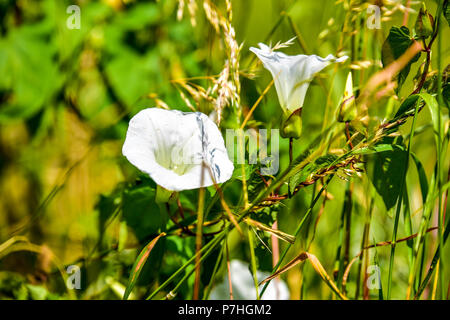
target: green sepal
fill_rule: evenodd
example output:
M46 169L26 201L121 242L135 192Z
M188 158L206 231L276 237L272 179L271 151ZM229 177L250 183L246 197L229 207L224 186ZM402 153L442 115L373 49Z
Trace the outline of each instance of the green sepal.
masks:
M284 138L292 138L296 139L300 138L302 131L302 121L301 114L302 108L298 109L292 113L283 113L283 116L281 126L281 136Z
M166 203L168 203L170 199L174 192L166 189L162 187L159 185L157 185L155 197L155 202L159 204Z

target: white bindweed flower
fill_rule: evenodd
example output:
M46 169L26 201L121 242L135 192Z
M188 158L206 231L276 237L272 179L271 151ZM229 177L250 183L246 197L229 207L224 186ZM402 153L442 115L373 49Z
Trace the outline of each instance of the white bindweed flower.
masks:
M122 150L123 155L136 167L148 175L160 186L171 191L180 191L210 186L215 183L222 183L230 179L234 168L233 163L229 160L222 136L217 126L204 114L199 112L191 113L186 113L175 110L167 110L156 108L149 108L141 111L133 117L130 121L125 141Z
M307 91L310 83L316 74L333 62L343 62L349 57L345 56L337 58L330 54L326 58L322 58L316 55L300 55L290 56L280 52L275 52L269 47L263 43L259 43L260 49L252 47L249 49L257 55L262 62L265 68L271 72L275 85L281 107L290 114L302 108Z
M249 269L249 265L239 260L233 260L230 262L231 284L232 282L233 299L240 300L256 300L256 292L253 277ZM269 284L261 299L264 300L289 300L290 296L289 290L285 282L274 278ZM227 275L224 280L212 289L210 296L210 300L225 300L230 299L228 275ZM270 273L266 272L257 271L257 276L259 282L270 276ZM260 286L260 292L264 286Z

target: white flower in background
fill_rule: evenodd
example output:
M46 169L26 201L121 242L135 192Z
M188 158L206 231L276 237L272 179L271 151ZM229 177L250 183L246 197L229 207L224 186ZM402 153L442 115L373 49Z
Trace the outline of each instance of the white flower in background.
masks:
M256 300L256 295L253 277L249 269L249 265L246 263L239 260L231 260L230 265L231 279L233 295L233 299L240 300ZM264 300L289 300L290 296L289 290L285 282L281 280L275 279L270 282L261 299ZM228 276L228 274L223 281L212 289L210 296L210 300L226 300L230 299ZM266 272L257 271L257 277L259 282L270 276L270 273ZM260 288L260 292L264 286L263 284Z
M175 110L167 110L156 108L149 108L141 111L133 117L130 121L125 141L122 150L123 155L136 167L148 175L160 186L171 191L179 191L211 186L215 183L222 183L230 179L234 168L233 163L229 160L222 136L217 126L204 114L199 112L191 113L186 113Z
M269 70L273 77L280 104L283 109L289 111L288 113L292 113L302 108L307 91L310 83L316 74L333 62L344 62L349 57L345 56L337 58L332 55L328 55L325 59L315 55L300 55L290 56L280 52L275 52L268 46L259 42L260 49L252 47L249 49L257 55L262 62L265 68Z

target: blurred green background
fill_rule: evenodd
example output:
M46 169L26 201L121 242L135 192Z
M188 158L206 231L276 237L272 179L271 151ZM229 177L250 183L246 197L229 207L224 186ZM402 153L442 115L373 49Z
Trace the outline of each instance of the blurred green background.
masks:
M89 260L83 267L89 276L83 279L83 291L75 293L82 298L119 298L139 249L147 238L138 227L153 222L135 207L135 216L113 221L104 231L105 221L111 217L117 195L113 191L134 181L139 172L120 155L129 119L142 108L157 106L161 100L174 109L190 111L172 80L220 74L227 56L220 37L206 20L200 0L193 27L186 8L182 20L176 20L178 1L64 0L0 0L0 244L17 235L26 236L32 243L43 245L53 254L21 252L0 256L0 298L57 298L66 296L54 267L49 261L54 254L63 266ZM323 55L351 52L350 37L342 32L344 19L349 12L341 1L233 0L233 22L238 43L243 43L240 60L242 73L257 71L255 79L241 78L242 106L245 115L272 78L268 71L255 67L253 54L247 49L261 41L274 44L294 37L297 29L309 52L296 43L283 51L290 54L305 53ZM330 122L340 101L350 63L336 70L329 66L319 77L329 91L329 98L315 80L308 91L303 113L304 123L303 136L299 143L306 143L321 130L324 120ZM359 253L365 217L371 197L376 197L369 242L390 240L393 222L380 196L372 192L366 176L355 184L350 257ZM327 270L332 270L339 238L339 226L346 182L335 177L329 189L330 198L323 213L311 249ZM382 29L365 29L364 60L370 62L368 68L356 71L361 83L381 67L381 47L392 25L401 26L405 13L394 9L389 19L382 20ZM167 246L174 254L159 257L149 268L156 268L161 278L168 276L188 257L192 256L193 239L167 240ZM308 187L287 204L279 207L279 229L290 233L309 205L314 187ZM266 127L278 128L280 113L276 92L273 87L253 115ZM415 137L412 151L420 158L429 177L435 161L432 130L427 129ZM399 245L397 250L393 297L402 298L406 289L408 262L405 246ZM329 298L332 294L308 264L304 266L307 298ZM418 219L422 203L416 173L408 174L412 216ZM66 10L72 3L81 7L81 28L71 30L65 25L69 15ZM237 235L232 235L231 256L249 261L246 245ZM300 271L296 267L284 277L291 289L291 298L299 298ZM309 243L315 219L320 212L316 208L302 237L292 252L297 253ZM399 96L404 98L413 88L412 80L424 56L414 66ZM267 272L271 269L271 255L260 251L259 268ZM389 251L388 247L377 249L382 271L387 270ZM143 276L138 298L156 281L153 275ZM131 190L130 200L151 198L144 188ZM288 161L286 141L281 141L281 167L285 168ZM371 110L373 117L384 118L385 100L378 102L379 109ZM429 111L423 111L418 120L418 127L430 122ZM236 203L240 192L238 186L227 195L232 203ZM443 65L450 63L448 40L444 45ZM373 1L393 10L396 2ZM430 12L434 14L436 7L435 1L425 1ZM207 114L214 108L206 103L198 107ZM413 27L417 13L410 13L408 27ZM189 298L190 291L186 285L179 297ZM225 11L225 3L216 0L217 7ZM408 235L401 224L398 237ZM186 192L186 198L195 199L196 194ZM450 32L446 27L443 39L449 39ZM206 86L206 80L199 80L197 84ZM401 131L408 132L409 122ZM420 4L413 4L412 8L418 10ZM153 182L144 180L144 186Z

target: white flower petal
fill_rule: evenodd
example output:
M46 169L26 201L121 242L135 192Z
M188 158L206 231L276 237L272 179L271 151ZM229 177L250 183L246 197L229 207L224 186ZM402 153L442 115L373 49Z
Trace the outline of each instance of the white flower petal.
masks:
M233 298L237 300L256 300L256 295L253 277L249 269L249 265L239 260L233 260L230 262L231 276L231 280L233 292ZM290 296L289 290L285 282L281 280L279 281L275 279L270 282L262 297L262 300L289 300ZM226 300L230 298L228 277L227 275L223 281L212 289L210 296L210 300ZM270 273L266 272L257 271L258 282L270 276ZM262 290L263 286L258 289Z
M223 138L218 128L206 115L199 112L193 113L185 113L175 110L167 110L156 108L149 108L141 111L130 120L126 138L122 150L123 155L136 167L147 174L159 185L171 191L177 191L193 189L214 185L209 168L210 167L216 183L223 183L231 177L234 167L228 157ZM207 166L202 166L203 160Z
M322 58L316 55L301 55L289 56L280 52L274 52L265 44L259 43L260 49L252 47L249 49L255 53L262 62L265 68L269 70L273 77L280 104L282 108L293 112L302 107L310 82L313 80L314 76L332 62L343 62L349 57L345 56L337 58L330 54L326 58Z

